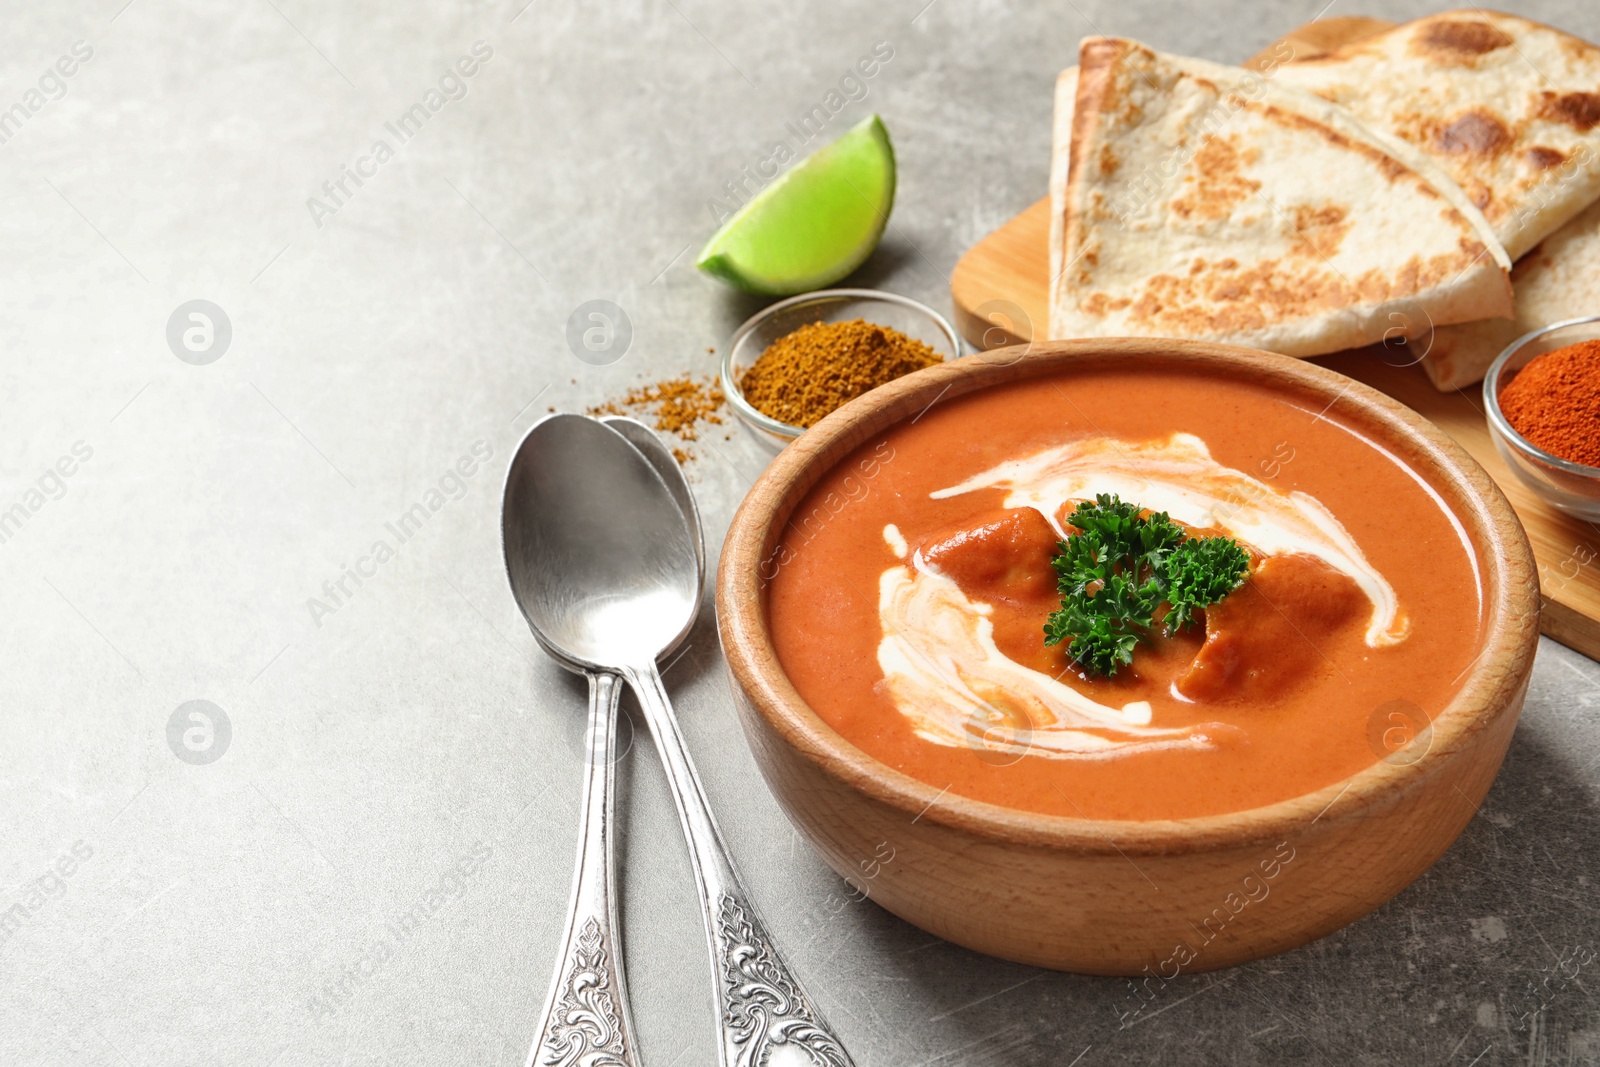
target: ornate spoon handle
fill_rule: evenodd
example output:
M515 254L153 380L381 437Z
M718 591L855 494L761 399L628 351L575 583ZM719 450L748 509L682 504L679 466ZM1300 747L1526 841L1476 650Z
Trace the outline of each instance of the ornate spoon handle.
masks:
M590 699L577 865L566 930L539 1029L527 1060L527 1067L638 1067L627 1002L613 892L611 818L614 773L613 750L621 679L614 674L588 672Z
M817 1067L854 1067L852 1061L778 954L758 918L729 859L678 727L655 663L625 670L624 675L636 691L667 773L687 841L707 926L720 1033L719 1050L721 1067L763 1067L778 1063Z

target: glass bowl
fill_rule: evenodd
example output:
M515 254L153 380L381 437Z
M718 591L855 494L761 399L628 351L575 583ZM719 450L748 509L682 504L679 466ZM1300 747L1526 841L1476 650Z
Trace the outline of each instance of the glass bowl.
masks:
M804 432L804 428L773 419L753 407L744 397L738 385L744 373L773 341L804 325L820 321L829 323L859 319L898 331L929 346L945 360L959 358L963 352L960 339L949 322L931 308L912 299L887 292L859 289L833 289L806 293L774 303L748 319L735 332L723 355L720 377L727 404L756 438L776 452Z
M1526 440L1512 427L1500 408L1498 397L1503 386L1532 359L1547 352L1579 342L1600 339L1600 315L1561 321L1528 333L1511 343L1491 364L1484 381L1484 400L1491 439L1502 458L1519 479L1541 498L1558 509L1588 521L1600 520L1600 468L1568 461L1543 450Z

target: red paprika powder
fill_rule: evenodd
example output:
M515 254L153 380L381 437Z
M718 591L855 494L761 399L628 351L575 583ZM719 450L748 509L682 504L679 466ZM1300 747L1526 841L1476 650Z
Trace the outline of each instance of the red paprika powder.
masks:
M1590 340L1567 346L1536 357L1520 370L1497 396L1503 414L1520 435L1538 448L1568 461L1600 468L1600 341Z

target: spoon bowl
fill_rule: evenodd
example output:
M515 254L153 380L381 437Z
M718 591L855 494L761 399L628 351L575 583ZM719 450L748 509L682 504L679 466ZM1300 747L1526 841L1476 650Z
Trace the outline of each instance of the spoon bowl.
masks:
M625 416L603 416L600 421L626 438L652 465L670 490L690 528L691 539L695 548L702 584L705 570L704 543L697 503L678 462L654 431L635 419Z
M581 415L555 414L536 423L521 443L508 472L502 516L502 535L508 577L516 599L537 640L556 657L587 670L615 670L620 664L650 660L678 643L691 626L699 604L703 572L689 521L654 465L620 433Z

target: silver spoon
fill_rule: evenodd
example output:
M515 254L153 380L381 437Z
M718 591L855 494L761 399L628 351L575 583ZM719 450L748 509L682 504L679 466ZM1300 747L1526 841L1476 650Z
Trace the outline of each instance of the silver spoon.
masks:
M529 1067L551 1064L588 1064L586 1057L598 1054L601 1062L636 1067L616 918L609 831L614 784L615 734L622 679L612 672L588 670L560 649L558 638L545 633L530 615L529 622L542 647L566 668L587 676L591 692L586 734L585 773L578 859L567 930L538 1034L528 1058ZM601 420L624 436L664 478L671 474L675 499L698 534L698 511L673 455L646 426L630 418L612 415ZM615 1003L597 1013L602 1020L615 1016L614 1032L609 1034L570 1025L568 1012L591 1005L580 1003L583 993L578 986L592 973L616 989Z
M852 1062L774 949L729 860L662 686L656 660L680 642L694 621L702 591L702 563L693 543L699 534L656 469L617 432L579 416L552 416L535 425L513 459L507 481L502 537L514 588L521 577L531 584L517 592L519 603L541 606L549 622L530 620L537 632L561 631L565 657L594 671L616 671L634 688L664 763L685 834L707 925L722 1067L789 1064L818 1067L853 1067Z
M564 667L586 675L590 687L576 868L565 930L538 1029L527 1059L527 1066L587 1064L594 1061L637 1067L616 914L611 835L615 731L622 679L613 672L592 670L566 653L565 646L573 637L569 618L548 602L558 591L531 556L511 551L511 529L525 526L530 499L512 494L512 481L508 479L502 514L503 548L512 591L539 645ZM579 416L557 416L534 425L519 447L518 458L545 447L559 427L549 423ZM546 462L543 457L529 456L530 463Z

